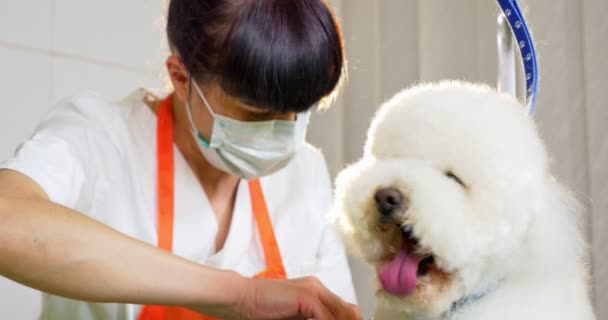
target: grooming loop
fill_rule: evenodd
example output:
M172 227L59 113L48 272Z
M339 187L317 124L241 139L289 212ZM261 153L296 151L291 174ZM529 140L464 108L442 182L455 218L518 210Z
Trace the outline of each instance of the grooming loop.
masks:
M497 39L499 63L498 81L501 91L515 94L515 70L512 35L515 35L515 43L519 49L522 58L526 83L525 105L529 114L534 114L538 92L538 87L539 77L537 56L531 34L520 8L517 0L496 0L502 10L504 15L499 16L498 21L498 32Z

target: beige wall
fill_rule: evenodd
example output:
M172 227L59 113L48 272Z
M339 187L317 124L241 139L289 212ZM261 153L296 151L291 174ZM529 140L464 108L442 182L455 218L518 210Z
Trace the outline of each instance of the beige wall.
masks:
M429 81L451 78L481 81L494 84L496 80L496 17L499 11L494 0L333 0L343 26L349 64L350 79L335 109L314 118L309 139L324 150L333 175L345 165L360 157L369 119L379 104L400 89L418 81ZM608 305L599 302L608 300L608 252L603 245L608 241L608 217L604 214L608 209L608 130L605 125L608 121L608 86L603 78L608 72L608 19L608 2L604 0L520 0L533 32L540 57L541 85L536 119L552 156L552 166L558 177L571 188L589 210L585 222L591 244L594 292L599 319L608 319ZM369 269L354 260L353 271L361 306L369 317L373 308L373 286L369 279Z
M605 78L608 73L608 64L605 59L608 55L608 2L604 0L582 0L581 20L583 25L581 38L583 55L583 91L586 116L585 120L586 128L585 132L588 161L586 168L588 175L587 182L592 216L591 220L592 258L595 283L596 300L599 319L604 319L608 318L608 257L606 245L608 241L608 190L608 130L606 126L608 122L608 87Z

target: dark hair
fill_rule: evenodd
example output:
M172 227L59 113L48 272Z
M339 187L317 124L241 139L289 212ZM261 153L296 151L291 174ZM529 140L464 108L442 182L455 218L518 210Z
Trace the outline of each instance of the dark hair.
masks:
M332 93L340 81L345 66L343 43L340 27L332 11L324 0L170 0L167 21L167 34L170 45L180 56L189 72L200 81L217 80L225 92L250 105L279 112L304 111Z

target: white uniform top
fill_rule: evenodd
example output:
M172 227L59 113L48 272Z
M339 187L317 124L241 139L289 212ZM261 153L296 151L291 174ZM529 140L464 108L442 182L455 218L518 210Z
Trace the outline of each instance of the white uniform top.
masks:
M156 116L144 102L145 91L141 88L119 103L112 103L91 95L83 95L62 102L36 130L35 134L18 149L14 157L0 166L21 172L39 183L53 201L81 212L123 233L151 244L157 245L157 215ZM324 158L320 152L307 145L294 158L287 167L261 180L269 211L288 277L317 276L327 287L347 301L355 303L355 296L349 268L342 243L327 219L332 199L331 185ZM199 263L223 269L232 269L245 276L251 276L265 269L264 256L252 212L247 182L241 181L238 186L231 226L223 249L215 253L215 241L218 225L207 198L198 181L178 149L175 146L175 211L173 251L177 255ZM61 320L80 319L136 319L142 306L115 304L87 303L44 294L42 319ZM78 234L81 230L73 230L76 236L87 236Z

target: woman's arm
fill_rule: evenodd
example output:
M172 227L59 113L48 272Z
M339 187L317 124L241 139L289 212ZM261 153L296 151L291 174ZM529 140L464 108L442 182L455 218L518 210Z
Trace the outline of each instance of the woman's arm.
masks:
M308 319L357 319L358 311L335 296L313 279L304 279L288 281L256 280L246 279L233 272L211 269L172 255L147 244L124 235L75 211L51 202L39 185L26 176L12 170L0 170L0 274L28 286L54 294L74 299L101 302L177 305L187 307L214 316L233 319Z

